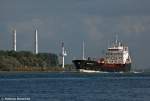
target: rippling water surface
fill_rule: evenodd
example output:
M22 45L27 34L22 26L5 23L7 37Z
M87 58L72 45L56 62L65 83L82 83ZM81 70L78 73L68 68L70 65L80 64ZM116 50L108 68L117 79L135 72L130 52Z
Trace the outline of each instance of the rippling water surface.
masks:
M31 98L29 99L25 99L23 100L38 101L150 101L150 74L148 73L95 73L69 73L63 72L65 73L0 73L0 101L4 100L4 98Z

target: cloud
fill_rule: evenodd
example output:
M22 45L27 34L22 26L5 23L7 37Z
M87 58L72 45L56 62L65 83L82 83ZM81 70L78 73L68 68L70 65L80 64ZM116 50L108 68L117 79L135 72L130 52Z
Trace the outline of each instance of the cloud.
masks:
M121 40L128 45L129 45L129 49L130 49L133 56L133 60L134 64L136 64L137 67L135 68L141 67L146 68L148 65L148 61L149 55L147 55L150 50L150 48L144 45L146 45L150 41L148 37L150 37L149 33L150 31L150 16L116 16L112 17L96 16L86 16L85 20L84 21L85 25L85 29L88 34L88 39L89 39L91 43L88 45L90 45L91 53L92 51L91 56L95 56L100 53L101 50L106 48L108 40L113 40L115 31L116 32L119 33L119 39ZM99 46L100 48L100 49L98 48Z
M84 24L85 22L85 29L89 36L89 39L94 40L98 40L102 39L103 35L99 29L102 29L100 27L101 25L99 24L103 23L102 18L101 17L97 18L99 17L89 17L91 18L88 17L86 18L85 18L84 22L85 20Z
M60 42L64 39L66 47L70 53L67 58L67 63L71 63L72 57L81 57L81 44L84 39L86 43L86 56L96 57L95 56L99 58L101 54L101 50L107 48L108 40L114 40L114 33L119 33L119 38L124 41L130 46L134 56L137 60L136 61L137 64L148 65L149 56L148 56L150 48L144 45L149 43L150 21L150 1L146 0L108 0L77 0L73 1L67 0L60 1L56 0L44 0L46 1L38 0L31 0L27 1L23 0L12 0L14 1L6 0L0 0L0 15L1 13L0 19L1 23L0 24L0 34L1 38L0 43L0 49L10 49L11 36L12 32L12 28L17 28L17 48L20 50L33 50L33 37L35 25L38 29L40 44L40 51L52 52L59 53L60 49ZM139 60L142 56L143 61Z
M99 39L103 38L103 34L104 35L117 32L118 33L122 33L126 35L141 35L142 33L150 31L150 16L125 16L109 17L95 16L93 17L86 17L85 22L86 29L88 34L89 32L89 37L93 38L94 39L101 38Z
M70 20L70 17L58 17L52 16L50 17L43 17L39 18L27 19L24 21L18 21L12 22L8 24L7 25L8 31L14 25L17 30L18 44L17 46L19 50L28 50L33 51L33 43L34 25L38 26L40 39L40 51L48 52L47 51L58 53L60 48L59 46L61 41L64 40L65 42L66 48L68 49L69 53L67 59L67 63L70 63L72 58L75 57L81 57L81 48L80 44L81 45L83 38L86 42L86 56L89 56L98 58L102 56L102 49L103 51L106 47L107 49L108 41L114 39L114 34L115 32L119 32L119 36L121 40L123 40L128 43L129 46L132 46L130 50L134 50L136 54L133 54L136 59L136 64L139 64L139 58L141 57L139 49L143 49L149 50L149 48L145 47L143 48L143 44L148 43L140 39L145 37L149 37L148 33L150 30L150 16L115 16L111 17L101 16L92 16L72 17ZM148 55L143 55L145 59L143 64L145 64L146 60L148 59ZM5 45L8 46L9 44Z

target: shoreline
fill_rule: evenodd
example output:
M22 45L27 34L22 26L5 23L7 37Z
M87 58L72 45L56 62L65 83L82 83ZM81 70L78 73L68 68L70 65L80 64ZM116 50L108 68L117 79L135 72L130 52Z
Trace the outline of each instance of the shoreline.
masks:
M117 73L122 74L139 74L143 73L150 74L150 72L135 72L137 71L133 72L133 71L126 73L128 72L122 73L124 72L106 72L108 73L104 72L91 72L93 73L87 72L82 72L75 70L68 70L70 71L66 70L61 70L63 71L0 71L0 75L2 73L83 73L94 74L92 73L96 74L100 73L101 74L117 74L115 73L119 74Z
M17 67L19 68L15 68L12 70L7 70L9 71L5 70L0 70L0 73L48 73L63 72L78 72L74 69L71 69L59 67Z
M20 73L18 74L25 73L30 73L28 74L33 73L81 73L77 71L0 71L0 74L11 74Z

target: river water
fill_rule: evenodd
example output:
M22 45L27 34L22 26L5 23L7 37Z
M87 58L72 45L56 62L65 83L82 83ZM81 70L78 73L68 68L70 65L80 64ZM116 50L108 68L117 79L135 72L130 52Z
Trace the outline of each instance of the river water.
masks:
M148 73L82 73L64 72L60 72L58 73L0 73L0 101L53 101L150 101L150 74Z

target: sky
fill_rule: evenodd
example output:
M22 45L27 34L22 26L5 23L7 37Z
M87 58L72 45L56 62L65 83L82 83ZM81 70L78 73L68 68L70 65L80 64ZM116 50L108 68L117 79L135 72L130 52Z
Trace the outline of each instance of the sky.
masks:
M65 45L68 55L65 59L67 64L71 63L72 59L78 59L82 57L82 45L83 39L85 42L85 53L86 57L92 57L97 59L103 56L104 52L107 48L112 42L115 38L115 33L118 33L119 40L128 45L132 60L133 64L133 68L150 68L149 60L150 60L150 24L150 0L0 0L0 50L12 50L12 30L16 28L17 34L17 51L21 51L24 50L29 51L33 51L34 45L34 32L36 27L38 29L39 41L39 52L48 52L55 53L59 55L61 51L61 42L64 41Z

